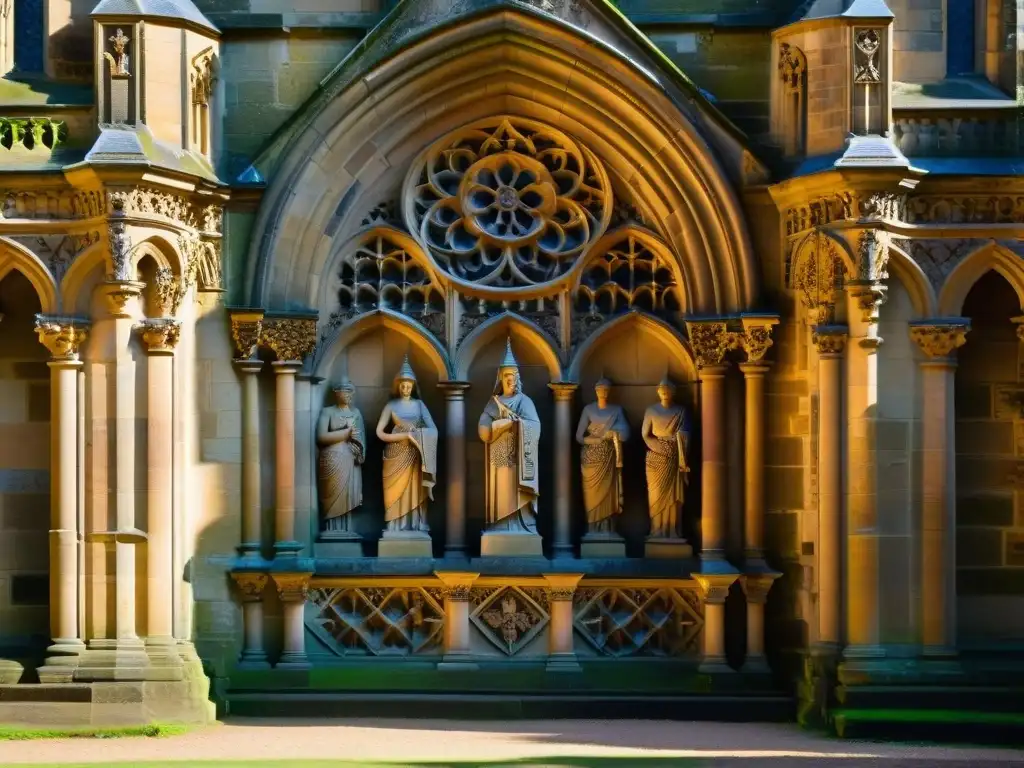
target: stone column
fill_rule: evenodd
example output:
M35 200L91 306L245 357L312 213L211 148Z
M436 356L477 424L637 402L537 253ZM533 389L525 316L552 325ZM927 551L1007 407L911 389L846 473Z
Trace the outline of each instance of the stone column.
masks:
M79 623L79 545L80 531L78 526L79 482L78 452L79 404L78 377L82 364L78 358L78 352L87 335L85 323L69 319L39 315L35 318L37 334L52 356L49 366L51 371L50 518L49 542L50 620L51 645L47 650L50 657L39 673L42 682L70 682L71 670L78 654L84 650Z
M446 399L447 484L446 489L446 530L445 557L455 557L460 558L466 556L466 506L467 490L466 467L465 396L470 387L469 382L445 381L438 384Z
M305 670L311 667L305 652L305 626L304 621L305 605L312 573L274 573L272 577L283 605L283 635L282 652L275 668L279 669Z
M878 307L884 295L884 287L874 282L849 283L847 290L850 341L847 351L847 379L846 402L847 407L846 528L846 646L843 653L846 658L875 658L884 655L880 645L879 600L879 563L877 414L878 402L878 349L883 340L878 335Z
M819 325L814 327L812 339L818 351L818 397L819 401L818 450L818 548L816 562L818 589L818 643L837 651L841 642L843 535L842 513L843 503L842 460L843 456L842 381L842 359L847 337L847 327Z
M702 480L702 503L701 518L702 544L701 559L705 561L724 561L725 534L727 505L726 498L727 481L726 472L724 406L724 383L727 367L724 357L731 343L725 322L686 322L701 380Z
M725 647L725 603L730 587L739 576L735 574L711 575L694 574L694 578L699 586L704 603L704 620L702 658L699 671L704 674L716 674L733 672L726 662Z
M436 667L440 670L474 670L479 667L473 662L470 641L470 599L472 586L478 577L479 573L439 572L434 573L444 586L444 604L445 616L444 639L444 654L442 660Z
M114 413L115 491L116 529L102 536L107 540L113 541L115 550L116 640L118 648L131 648L142 646L137 634L136 614L136 545L146 539L146 535L137 529L135 514L136 409L135 365L130 350L134 319L128 305L140 296L144 284L125 280L116 280L105 283L104 288L114 325L115 347Z
M147 320L143 326L142 336L148 352L148 382L147 405L148 453L147 479L148 483L147 646L173 646L173 603L171 586L174 578L172 559L172 478L173 442L172 423L173 415L174 349L180 337L181 324L176 319L163 318Z
M955 493L954 380L956 364L955 350L964 344L970 327L969 319L953 318L948 320L911 324L910 335L927 357L920 362L923 395L922 430L922 483L921 560L922 645L925 656L955 656Z
M579 385L573 383L558 382L549 384L549 388L555 393L555 434L554 438L555 468L554 533L553 552L554 558L573 558L573 551L571 536L572 484L573 471L572 452L573 429L572 424L572 409L573 397Z
M250 572L235 572L231 575L238 588L242 604L243 614L243 645L238 664L238 668L251 669L267 669L269 666L263 644L263 634L264 628L262 595L268 580L267 574Z
M740 578L746 601L747 629L746 656L743 668L743 672L762 673L770 672L765 655L765 632L764 615L768 594L774 582L781 574L777 573L766 573L764 574L747 574Z
M304 546L296 538L295 526L296 456L295 434L296 428L295 400L296 376L304 360L312 351L315 343L316 320L307 318L266 318L263 323L263 339L279 358L272 363L276 376L275 433L275 557L296 556Z
M547 672L580 672L581 668L574 651L573 612L573 602L575 591L584 574L542 574L547 583L546 594L549 603L550 615Z
M243 559L250 562L261 560L261 532L262 528L260 442L259 385L258 375L264 364L256 358L262 327L263 312L234 312L231 317L232 334L238 356L233 363L242 377L242 478L241 495L242 511L241 538L238 550Z

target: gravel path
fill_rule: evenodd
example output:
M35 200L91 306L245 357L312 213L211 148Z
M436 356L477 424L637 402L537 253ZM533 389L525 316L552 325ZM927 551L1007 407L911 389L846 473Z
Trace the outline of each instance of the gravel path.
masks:
M558 757L709 758L714 765L767 766L841 764L846 768L857 765L914 766L967 766L1024 765L1024 750L897 745L831 740L787 725L638 721L518 721L510 723L409 720L269 720L238 719L176 737L99 740L83 739L0 743L0 764L127 762L166 760L222 760L341 759L353 761L491 761L550 758L560 767L574 764Z

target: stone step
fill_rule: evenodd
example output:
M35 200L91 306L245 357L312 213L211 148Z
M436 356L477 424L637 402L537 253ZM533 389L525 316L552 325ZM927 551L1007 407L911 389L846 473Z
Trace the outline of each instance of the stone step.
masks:
M662 696L652 695L637 696L592 694L568 695L366 693L346 691L317 692L268 690L228 690L226 696L227 712L234 717L392 717L399 711L403 717L488 720L511 719L622 718L627 719L664 719L745 722L792 722L795 716L795 702L791 697L779 694Z
M836 697L841 707L864 710L873 709L964 710L983 712L1020 712L1024 707L1024 688L1008 687L954 685L917 685L913 686L839 686L836 690Z
M1024 713L1000 713L937 709L929 710L871 710L847 710L837 712L833 724L837 735L841 738L944 743L949 744L1024 745Z

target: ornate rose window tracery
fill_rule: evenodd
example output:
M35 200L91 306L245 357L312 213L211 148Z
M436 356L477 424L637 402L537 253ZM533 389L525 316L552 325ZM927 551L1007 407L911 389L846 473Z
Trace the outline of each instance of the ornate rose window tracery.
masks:
M431 148L410 172L404 188L404 211L410 231L416 233L439 270L466 288L488 293L535 286L544 293L557 290L568 278L589 246L604 233L612 214L612 193L608 176L594 154L560 131L530 120L496 118L476 123L453 133Z

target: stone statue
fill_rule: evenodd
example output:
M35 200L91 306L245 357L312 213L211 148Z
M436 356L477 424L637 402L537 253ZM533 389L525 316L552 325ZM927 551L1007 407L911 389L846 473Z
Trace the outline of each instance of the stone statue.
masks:
M346 378L333 390L337 405L324 407L318 421L316 439L320 450L318 466L318 488L325 532L350 533L350 512L362 504L362 480L361 469L365 456L366 437L363 418L359 410L351 406L355 387Z
M615 534L615 517L621 514L623 509L622 460L622 444L629 439L629 428L622 406L609 404L608 400L612 383L603 377L595 386L596 402L589 404L583 409L576 434L576 441L582 446L581 457L582 486L588 533Z
M533 401L522 392L518 366L509 339L498 373L492 396L479 420L478 433L485 446L486 498L486 532L536 534L536 506L539 493L538 468L538 452L541 424Z
M680 515L684 500L685 487L688 481L687 449L689 440L688 414L683 407L674 403L675 387L666 377L659 384L657 390L659 402L647 408L642 427L642 436L647 446L646 471L649 511L651 522L650 539L681 539Z
M391 400L386 405L377 424L376 436L385 443L383 459L383 477L385 532L409 531L428 532L427 505L432 496L436 472L438 431L425 404L416 397L418 393L416 377L406 357L394 381Z

